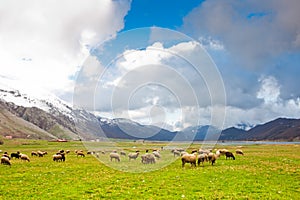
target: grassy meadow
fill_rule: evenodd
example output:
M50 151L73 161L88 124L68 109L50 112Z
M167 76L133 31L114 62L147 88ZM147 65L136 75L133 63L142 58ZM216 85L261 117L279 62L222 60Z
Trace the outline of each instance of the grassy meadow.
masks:
M244 156L236 155L236 160L227 160L223 157L219 158L213 167L207 163L202 166L194 168L188 164L182 169L180 159L175 160L169 149L161 151L162 158L154 164L142 165L140 157L129 162L128 157L122 156L121 162L109 161L109 153L99 154L101 162L91 154L84 157L77 157L73 150L80 149L86 150L82 142L66 142L62 143L33 140L5 140L3 145L0 145L0 149L9 153L19 151L30 156L31 162L26 162L15 159L11 160L12 166L0 165L0 199L133 199L300 199L300 145L243 145ZM143 155L145 149L152 148L160 148L164 143L136 143L128 141L120 141L116 144L128 153L139 149ZM65 162L52 162L52 155L61 149L72 151L67 155ZM110 150L108 144L102 143L93 143L91 149ZM44 157L31 157L31 151L45 150L49 153ZM217 146L214 148L226 148L234 152L236 148L235 146ZM189 150L200 147L200 144L192 144Z

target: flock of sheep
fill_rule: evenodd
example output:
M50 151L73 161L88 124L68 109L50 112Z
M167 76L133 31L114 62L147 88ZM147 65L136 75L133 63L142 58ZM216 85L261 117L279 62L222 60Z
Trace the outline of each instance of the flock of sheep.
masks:
M210 162L212 166L220 156L225 155L227 161L228 158L231 159L235 160L235 157L233 153L226 149L218 149L214 154L212 149L206 150L201 149L197 150L197 149L191 151L193 152L190 153L186 152L182 149L176 149L172 151L175 157L177 155L181 156L182 166L183 167L184 167L186 163L190 163L192 167L193 165L195 168L197 163L198 167L202 163L203 166L204 164L204 162ZM237 149L236 152L236 154L244 155L243 151L241 149Z
M146 164L152 164L156 163L156 160L161 158L161 154L160 154L159 150L155 149L153 149L151 154L148 149L147 151L146 149L146 153L140 156L141 158L141 163ZM116 161L120 162L121 160L121 156L126 156L126 152L122 150L119 154L117 151L118 150L113 150L109 155L111 161L115 160ZM128 152L128 157L129 161L134 160L135 160L139 157L140 153L140 152L138 149L137 151L129 153Z
M186 163L190 163L191 166L204 165L204 162L209 162L212 166L219 157L224 155L227 158L235 160L235 157L233 153L226 149L216 149L214 154L212 149L206 150L202 149L198 149L191 150L191 153L186 152L183 148L175 148L170 151L175 156L181 157L182 167L184 167ZM119 162L121 161L121 157L128 157L128 161L135 160L140 156L141 158L141 163L146 164L154 164L162 157L159 149L155 149L149 150L148 148L144 154L140 155L140 150L136 150L135 152L129 152L128 154L122 150L118 152L117 150L109 151L109 157L110 161L114 161ZM1 164L7 165L11 166L11 158L19 159L30 162L30 157L22 153L18 152L9 154L6 152L2 155L1 160ZM58 162L64 162L66 159L66 154L70 154L70 150L60 150L53 155L52 156L52 160ZM48 154L46 151L32 151L31 154L32 157L43 157ZM106 151L101 151L97 152L93 151L87 151L87 154L94 154L95 157L99 158L100 154L106 154ZM74 150L75 154L79 157L85 157L85 154L83 150ZM235 151L236 154L244 155L243 151L240 148Z

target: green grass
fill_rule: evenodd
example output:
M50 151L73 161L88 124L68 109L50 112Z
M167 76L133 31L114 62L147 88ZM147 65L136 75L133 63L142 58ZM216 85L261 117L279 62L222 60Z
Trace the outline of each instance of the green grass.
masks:
M12 167L0 165L0 199L300 199L300 145L259 145L243 146L244 156L236 155L236 160L227 160L223 157L216 161L215 166L211 166L206 162L204 167L191 168L189 164L182 168L180 158L172 162L172 155L169 150L162 151L162 159L153 165L142 165L139 158L135 161L129 162L127 157L121 157L121 163L110 162L108 154L100 154L100 159L107 164L100 163L95 157L88 155L83 158L75 156L74 149L85 149L81 142L74 142L60 143L35 140L7 140L0 148L3 151L13 152L20 151L29 155L31 151L43 150L49 152L44 158L32 157L30 163L12 159ZM159 148L164 143L135 143L128 141L124 142L120 141L112 148L104 143L90 143L88 148L109 150L120 147L128 152L136 149ZM59 149L70 149L71 153L67 155L66 162L53 162L51 157ZM146 173L130 173L114 169L110 166L127 171L129 167L138 171L151 171ZM236 147L228 145L227 149L234 151ZM199 145L193 144L191 148L199 148ZM167 163L166 167L156 167Z

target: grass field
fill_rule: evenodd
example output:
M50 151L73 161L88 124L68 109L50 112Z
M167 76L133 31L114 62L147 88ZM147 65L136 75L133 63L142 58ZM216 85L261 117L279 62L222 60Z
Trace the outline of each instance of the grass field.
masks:
M162 158L156 164L142 165L140 158L129 162L127 157L121 157L121 162L110 162L108 154L100 154L101 162L91 155L84 157L76 157L74 150L86 148L81 142L72 142L60 143L43 141L23 140L7 140L0 147L1 151L14 152L19 151L28 155L33 151L41 150L49 152L46 156L41 158L30 156L31 162L26 162L19 160L12 160L12 166L0 165L0 199L296 199L300 199L300 145L255 145L243 146L244 156L236 155L236 160L226 160L223 156L217 160L215 166L211 166L207 163L202 167L193 168L188 164L182 169L180 158L174 161L169 149L161 152ZM135 143L126 141L117 144L128 152L138 149L143 151L148 148L159 148L165 144L151 143ZM52 162L52 155L60 149L68 149L72 152L66 156L66 162ZM94 146L106 149L110 146L100 143ZM236 146L224 146L230 150L235 151ZM193 144L190 148L200 148L199 144ZM139 172L135 173L124 172L124 171Z

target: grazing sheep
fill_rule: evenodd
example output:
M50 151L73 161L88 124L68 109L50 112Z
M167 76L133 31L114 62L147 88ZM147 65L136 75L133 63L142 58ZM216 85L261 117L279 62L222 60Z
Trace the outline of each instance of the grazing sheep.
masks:
M45 151L38 151L36 152L40 158L41 157L42 157L48 153Z
M156 162L155 157L153 154L147 153L141 156L141 162L144 164L150 164L148 163L153 164Z
M63 153L58 153L52 156L53 160L54 161L58 162L59 161L63 161L64 163L65 159L65 154Z
M85 157L85 154L81 151L77 151L76 155L77 153L77 158L78 156Z
M158 159L162 158L161 157L160 153L158 151L154 151L152 154Z
M236 154L239 154L244 155L243 151L240 149L236 149Z
M196 154L189 154L187 153L185 154L181 157L182 163L182 167L184 167L185 163L191 163L191 166L195 166L196 168L197 156Z
M226 158L226 161L228 157L230 159L231 157L234 161L235 159L235 158L232 152L226 152L225 154Z
M17 153L11 153L11 158L14 158L19 159L20 157L20 152L18 150Z
M179 154L182 156L189 153L186 153L188 152L183 151Z
M217 150L220 152L220 155L225 155L227 151L228 152L230 152L226 149L221 149Z
M218 157L219 156L213 153L210 153L206 156L208 156L209 163L210 161L213 166L214 164Z
M31 156L38 156L37 152L33 151L31 152Z
M112 152L110 154L110 160L112 161L114 159L119 162L120 162L120 155L118 153Z
M70 152L70 150L66 150L66 154L69 154Z
M180 156L180 152L176 150L175 149L172 153L174 154L174 158L176 156Z
M11 164L10 161L8 157L3 156L2 158L1 156L1 164L5 165L9 165L11 168Z
M27 161L30 162L30 161L29 157L25 154L20 154L21 156L20 155L21 160Z
M199 151L197 149L193 149L191 152L191 154L196 153Z
M94 154L97 156L95 157L99 158L100 157L98 152Z
M198 163L197 161L198 166L202 163L203 166L204 164L205 163L203 162L208 161L208 155L206 154L200 154L198 157Z
M10 160L11 159L7 152L3 152L5 153L1 156L4 157L6 157Z
M124 151L120 151L120 155L126 156L126 152Z
M130 161L132 159L136 160L137 156L138 158L139 152L135 152L137 153L130 153L128 154L129 160Z

